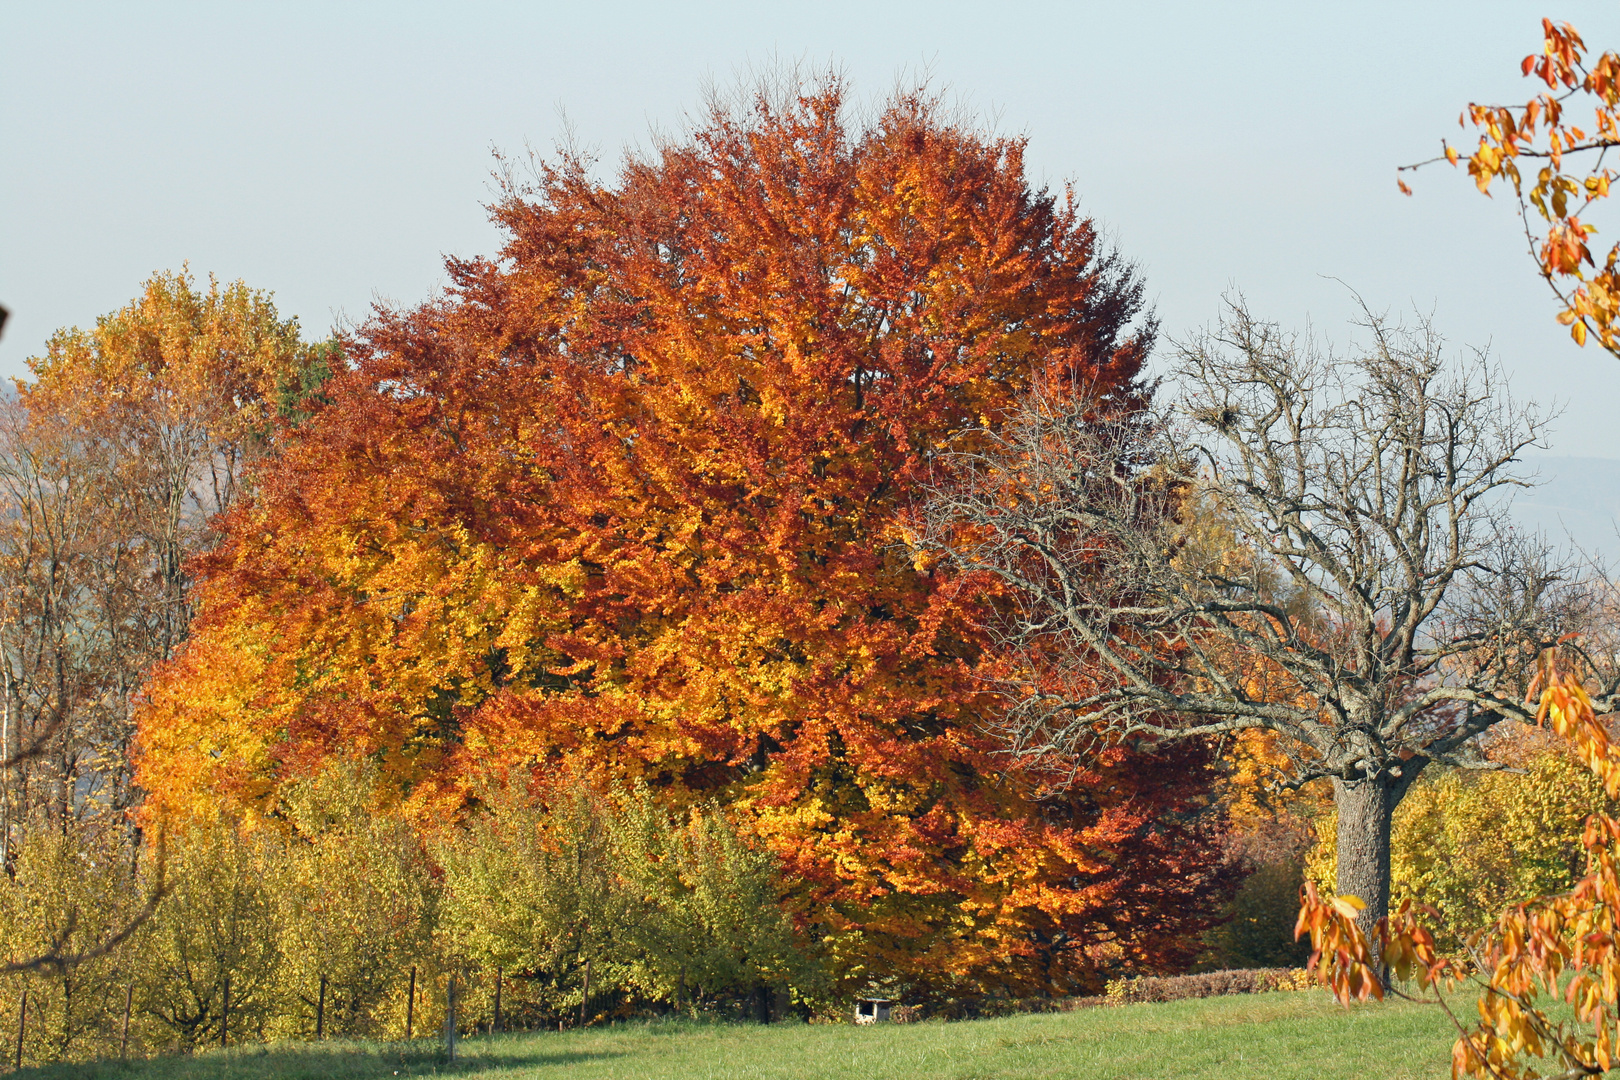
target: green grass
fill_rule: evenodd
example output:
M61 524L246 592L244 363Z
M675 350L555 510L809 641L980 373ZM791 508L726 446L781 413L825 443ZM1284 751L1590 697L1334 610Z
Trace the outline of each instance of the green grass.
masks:
M400 1044L324 1042L250 1046L188 1058L24 1070L19 1076L48 1080L311 1080L449 1075L487 1080L927 1080L1012 1080L1018 1078L1288 1080L1395 1080L1448 1077L1452 1035L1438 1009L1402 1004L1368 1005L1344 1010L1315 991L1233 997L953 1023L868 1026L781 1024L767 1027L676 1022L635 1023L581 1032L502 1035L462 1040L460 1062L448 1067L432 1043Z

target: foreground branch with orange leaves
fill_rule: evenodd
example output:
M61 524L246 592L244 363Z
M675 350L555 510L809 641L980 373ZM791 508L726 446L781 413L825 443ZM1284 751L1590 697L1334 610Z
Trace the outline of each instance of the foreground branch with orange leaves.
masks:
M1620 145L1620 56L1610 50L1589 62L1586 46L1573 26L1542 19L1543 49L1522 59L1521 73L1544 82L1546 89L1521 106L1470 104L1459 118L1459 126L1473 125L1480 132L1477 149L1467 159L1467 169L1480 192L1489 196L1492 182L1501 179L1512 184L1530 253L1561 305L1557 318L1583 346L1591 333L1607 351L1620 356L1620 245L1612 246L1600 268L1587 241L1598 230L1582 218L1608 196L1616 172L1605 165L1608 151ZM1458 166L1463 154L1443 141L1443 156L1403 167L1398 171L1414 170L1443 159ZM1520 160L1542 161L1531 182L1521 173ZM1590 127L1583 127L1576 103L1592 107ZM1413 193L1404 180L1397 180L1403 194Z

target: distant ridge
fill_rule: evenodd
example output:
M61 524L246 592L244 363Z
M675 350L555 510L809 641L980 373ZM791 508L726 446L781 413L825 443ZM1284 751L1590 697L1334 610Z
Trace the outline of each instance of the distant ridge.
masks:
M1523 462L1539 475L1539 486L1516 493L1513 504L1514 516L1524 527L1542 532L1555 545L1571 544L1605 559L1611 566L1620 565L1620 459L1526 455Z

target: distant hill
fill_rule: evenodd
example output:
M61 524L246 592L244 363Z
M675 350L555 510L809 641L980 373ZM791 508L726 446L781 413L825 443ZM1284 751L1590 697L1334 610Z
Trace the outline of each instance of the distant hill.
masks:
M1515 518L1528 528L1539 530L1557 545L1570 541L1590 553L1602 555L1610 565L1620 564L1620 459L1525 455L1525 463L1539 473L1540 486L1516 493L1513 504Z

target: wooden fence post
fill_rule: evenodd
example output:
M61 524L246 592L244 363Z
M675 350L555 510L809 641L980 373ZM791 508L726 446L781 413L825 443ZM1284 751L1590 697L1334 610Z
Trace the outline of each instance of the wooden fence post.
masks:
M580 1009L579 1027L584 1028L586 1024L587 1010L590 988L590 974L591 964L590 960L586 960L583 971L582 1003Z
M319 983L317 1009L317 1024L316 1037L317 1041L324 1039L324 1008L327 986L327 978L324 974L319 977Z
M128 1037L132 1003L133 989L133 983L129 983L126 989L126 998L123 1012L120 1048L120 1060L127 1060Z
M221 1049L228 1047L228 1020L230 1004L230 976L226 974L223 980L222 1007L220 1041ZM126 1027L127 1025L127 1012L126 1014Z
M497 966L494 997L494 1016L492 1026L492 1033L499 1033L502 1029L502 1018L501 1014L502 998L502 969Z
M23 1058L23 1046L25 1033L27 1001L27 988L25 987L22 992L20 1001L17 1040L14 1068L20 1070Z
M414 1002L416 990L417 966L412 964L410 973L407 1008L406 1027L405 1037L406 1041L411 1041L414 1019Z
M447 993L446 1038L448 1062L454 1063L456 1059L457 1025L457 982L456 975L453 970L450 975Z

